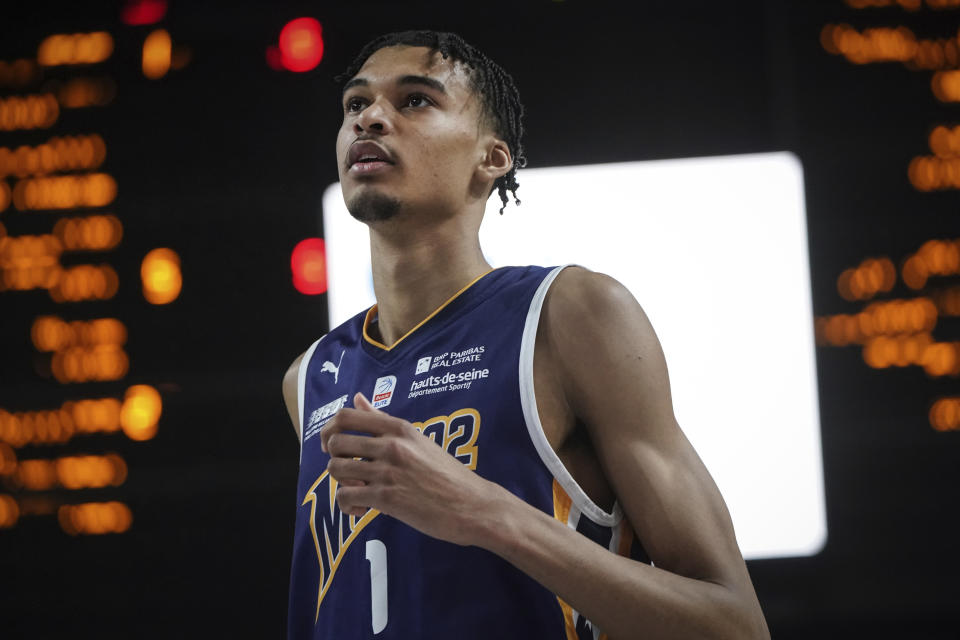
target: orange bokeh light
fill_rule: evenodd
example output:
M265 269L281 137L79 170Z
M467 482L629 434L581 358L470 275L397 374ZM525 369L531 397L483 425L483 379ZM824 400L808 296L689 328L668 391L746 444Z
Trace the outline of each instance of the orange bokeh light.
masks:
M93 64L101 62L109 58L114 49L114 42L112 36L106 32L101 31L89 33L63 34L51 35L42 41L37 52L37 62L44 66L70 65L77 64Z
M56 316L40 316L35 319L31 329L31 336L34 346L40 351L60 351L72 346L106 344L121 345L125 344L127 337L127 330L124 324L115 318L103 318L86 321L72 321L68 323Z
M931 131L928 141L930 149L935 155L941 158L947 158L960 156L960 126L953 127L952 129L942 125L938 125Z
M149 34L144 41L142 49L142 69L144 76L150 79L158 79L166 75L171 66L172 52L172 41L168 32L163 29L157 29Z
M20 511L18 503L12 496L4 494L0 494L0 528L9 528L15 526L20 516Z
M933 429L943 432L960 430L960 397L944 397L936 400L931 407L929 413L929 421Z
M936 98L942 102L960 102L960 70L936 71L931 79L931 87Z
M58 101L52 94L42 94L41 95L15 96L0 98L0 131L8 131L43 128L49 128L56 122L60 114Z
M16 454L11 446L5 442L0 441L0 476L5 476L13 474L16 471L18 462Z
M49 286L49 295L57 303L87 300L99 300L112 298L117 292L119 285L119 279L113 267L108 264L99 265L79 265L72 267L60 269L55 282Z
M0 408L0 440L14 448L18 448L28 445L38 445L61 444L70 440L75 434L104 433L120 431L121 402L115 398L92 398L65 402L59 409L49 410L27 411L11 413Z
M141 269L142 290L145 299L152 304L166 304L171 302L179 296L182 288L182 276L180 268L180 259L176 252L168 248L156 248L147 253L142 262Z
M101 136L94 134L89 135L54 137L44 143L34 146L22 145L14 149L7 147L0 147L0 178L13 175L20 178L62 171L88 170L97 168L104 162L106 155L106 146Z
M901 336L922 333L929 333L936 326L938 315L937 305L930 298L922 297L909 300L900 300L880 301L872 303L858 314L840 314L818 318L815 326L818 343L836 346L845 346L851 344L861 344L879 336Z
M896 268L888 257L866 259L856 268L848 269L841 273L837 282L838 293L848 301L868 299L879 292L889 292L896 283Z
M80 534L95 535L126 532L132 524L132 514L128 506L120 502L112 501L110 502L93 502L74 505L62 505L57 512L58 521L62 529L71 536Z
M89 174L30 178L17 181L13 189L13 205L19 210L49 210L85 207L100 207L112 203L117 194L117 184L113 177L104 173L91 173Z
M56 85L56 98L62 108L80 108L96 106L103 106L112 102L116 94L116 84L110 77L81 77L67 80L63 85Z
M158 422L162 412L162 400L160 394L152 387L148 385L135 385L127 389L122 406L120 416L121 427L126 435L132 440L141 441L152 439L156 435Z
M129 358L123 349L114 344L98 344L93 346L74 346L54 353L51 362L51 369L56 379L63 384L93 381L102 381L119 380L127 374L129 367Z
M9 87L21 87L29 85L38 79L37 66L35 61L21 58L12 62L0 61L0 86Z
M120 243L123 235L123 225L115 215L96 215L84 217L60 218L54 226L53 234L59 238L65 250L83 250L100 251L112 249Z

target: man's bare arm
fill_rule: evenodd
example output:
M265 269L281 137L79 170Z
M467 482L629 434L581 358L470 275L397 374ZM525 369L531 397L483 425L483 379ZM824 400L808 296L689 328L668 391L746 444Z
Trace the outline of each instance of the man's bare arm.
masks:
M282 385L282 391L285 404L294 428L299 438L301 431L298 403L298 382L299 366L305 354L304 352L294 360L284 375Z
M546 345L558 366L558 376L572 411L586 424L602 468L655 567L619 557L585 539L558 521L516 500L502 499L496 526L486 532L486 546L562 597L612 638L769 638L769 633L736 540L729 514L714 482L674 419L665 361L658 340L645 314L627 290L613 279L578 268L568 268L557 277L544 309Z

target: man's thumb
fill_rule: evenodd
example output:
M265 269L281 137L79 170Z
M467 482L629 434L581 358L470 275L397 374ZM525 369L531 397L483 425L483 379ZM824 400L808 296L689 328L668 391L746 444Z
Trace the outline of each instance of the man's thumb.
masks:
M354 407L358 409L363 411L378 412L379 410L375 409L369 401L361 392L357 392L354 397Z

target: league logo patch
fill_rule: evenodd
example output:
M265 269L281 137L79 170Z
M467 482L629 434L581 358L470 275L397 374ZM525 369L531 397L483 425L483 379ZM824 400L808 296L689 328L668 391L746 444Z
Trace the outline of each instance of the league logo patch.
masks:
M430 365L432 360L432 356L427 356L419 359L416 366L415 375L416 375L430 371Z
M397 383L397 376L389 375L377 379L375 383L373 394L373 408L381 408L390 405Z

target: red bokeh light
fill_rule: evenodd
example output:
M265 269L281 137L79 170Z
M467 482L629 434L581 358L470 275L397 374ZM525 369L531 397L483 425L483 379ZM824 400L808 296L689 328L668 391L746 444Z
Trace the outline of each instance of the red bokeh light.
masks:
M294 247L291 257L291 267L294 287L301 293L308 295L324 294L327 290L327 274L325 244L322 238L308 238L301 241Z
M167 0L129 0L122 9L121 16L121 21L128 25L144 25L157 23L164 18L167 10Z
M324 49L321 24L313 18L305 17L295 19L286 24L280 33L279 46L283 67L293 72L306 72L316 67L322 59Z
M281 71L284 69L279 48L275 45L269 45L266 50L266 60L269 67L276 71Z

